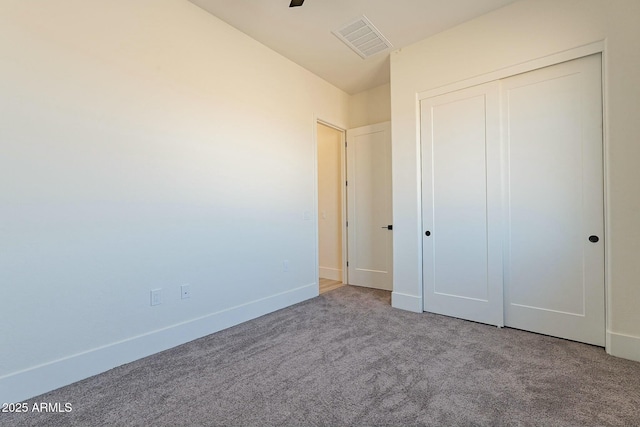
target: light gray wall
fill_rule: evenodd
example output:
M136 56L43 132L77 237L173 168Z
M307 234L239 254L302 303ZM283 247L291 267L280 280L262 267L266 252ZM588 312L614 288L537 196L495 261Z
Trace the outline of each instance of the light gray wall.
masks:
M391 111L390 84L385 84L351 96L349 102L349 128L355 128L385 122L391 120Z
M0 315L0 402L14 402L316 295L315 138L316 116L347 128L348 95L184 0L91 1L68 0L40 2L4 1L0 3L0 274L2 307ZM150 307L150 289L162 288L164 303ZM180 300L180 284L190 283L192 295L189 300ZM289 272L283 272L283 260L289 260Z

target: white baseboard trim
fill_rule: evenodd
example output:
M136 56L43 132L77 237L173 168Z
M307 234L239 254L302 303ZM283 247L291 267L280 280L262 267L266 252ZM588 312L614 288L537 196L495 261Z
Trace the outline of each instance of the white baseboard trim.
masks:
M0 403L20 402L33 397L151 355L205 336L278 310L314 297L318 295L318 283L313 283L298 288L214 313L142 335L94 349L22 371L0 377Z
M640 337L611 332L612 331L607 331L607 340L606 338L607 345L606 350L610 355L640 362Z
M392 292L392 307L408 311L419 313L423 313L423 304L422 297L399 293L400 292Z
M320 278L330 279L331 280L342 281L342 269L338 269L326 267L319 267L319 274Z

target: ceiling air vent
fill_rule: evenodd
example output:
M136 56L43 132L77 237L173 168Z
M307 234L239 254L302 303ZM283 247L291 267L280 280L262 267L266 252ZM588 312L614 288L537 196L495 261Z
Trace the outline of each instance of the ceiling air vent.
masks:
M363 14L361 17L339 29L331 32L364 59L366 58L389 49L393 46Z

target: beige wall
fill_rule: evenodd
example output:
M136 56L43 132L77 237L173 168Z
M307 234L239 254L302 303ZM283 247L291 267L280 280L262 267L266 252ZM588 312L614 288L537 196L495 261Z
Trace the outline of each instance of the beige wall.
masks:
M0 401L11 403L317 295L315 196L315 129L317 116L346 129L350 96L190 3L182 0L100 1L72 0L37 1L8 0L0 2L0 249L0 282L3 288L0 316ZM163 304L150 307L150 290L162 288ZM180 300L180 284L190 283L192 298Z
M318 222L319 244L319 274L321 278L325 278L342 281L342 219L343 205L342 201L343 195L342 153L344 149L342 132L318 123L317 139L318 143Z
M522 0L396 52L391 57L392 93L394 221L394 305L417 311L422 307L421 278L420 157L416 103L416 93L441 87L596 42L604 42L604 53L606 181L606 225L608 349L614 355L640 360L640 227L640 193L637 186L640 181L640 145L637 140L640 133L640 31L640 2L632 0Z
M391 109L390 84L385 84L351 96L349 102L349 127L352 128L375 124L391 120Z

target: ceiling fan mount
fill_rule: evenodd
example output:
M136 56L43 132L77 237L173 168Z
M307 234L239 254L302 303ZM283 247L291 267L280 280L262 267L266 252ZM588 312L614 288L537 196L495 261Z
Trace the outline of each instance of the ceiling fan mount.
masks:
M289 6L290 8L293 7L298 7L303 5L304 1L305 0L291 0L291 2Z

